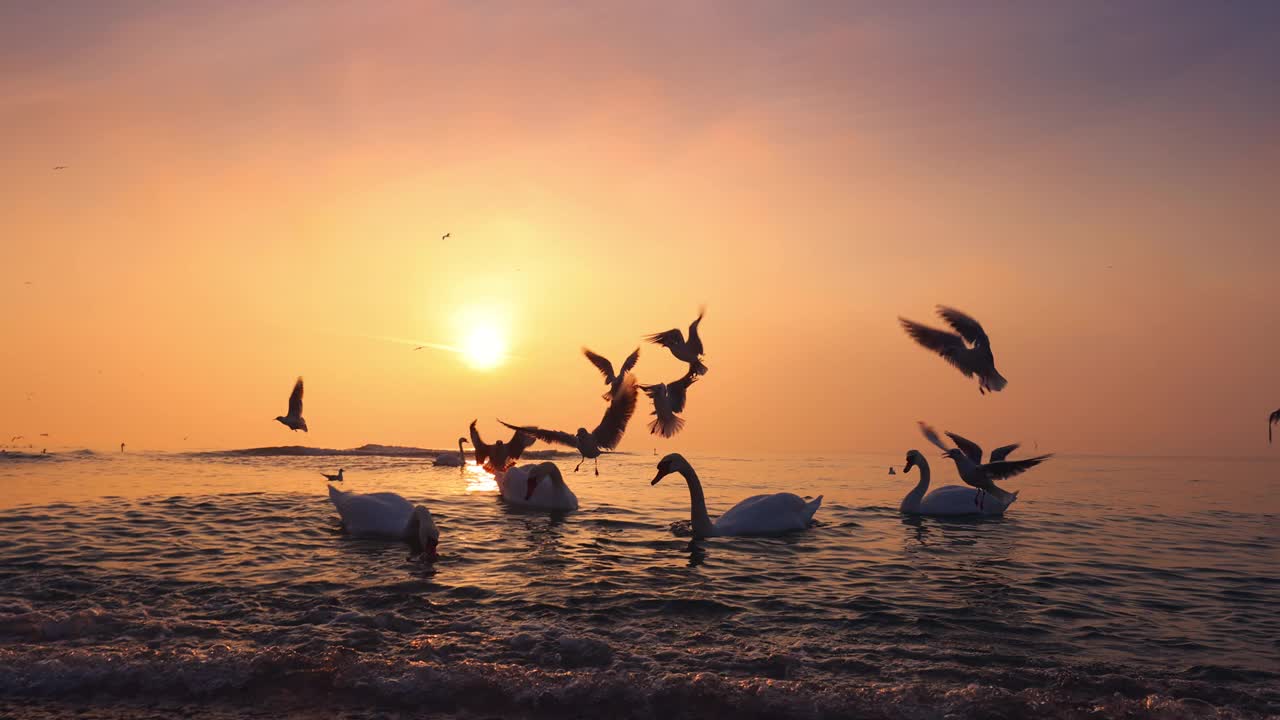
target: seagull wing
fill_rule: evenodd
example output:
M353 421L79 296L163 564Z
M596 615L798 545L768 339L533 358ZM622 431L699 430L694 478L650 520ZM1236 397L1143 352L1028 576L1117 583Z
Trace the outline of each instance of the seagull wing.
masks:
M483 467L488 460L489 456L489 445L482 440L477 429L477 420L473 420L470 426L470 433L471 441L477 466Z
M595 353L584 347L582 350L585 356L601 373L604 376L606 384L612 382L615 377L613 366L609 360Z
M302 416L302 405L304 389L303 377L298 377L290 396L288 404L288 417L298 418Z
M509 465L514 465L516 460L520 458L523 452L531 446L536 440L533 436L517 429L507 445L508 461Z
M621 440L627 425L636 408L637 402L637 386L634 376L628 375L616 395L614 395L600 423L592 432L592 436L598 447L609 450L614 450Z
M974 345L989 345L989 338L980 324L970 316L955 309L940 305L937 309L940 316L967 341Z
M955 443L958 448L976 464L982 464L983 449L975 443L957 434L946 432L945 434Z
M510 429L522 432L538 440L552 444L560 445L575 449L578 447L575 435L564 432L544 429L532 426L517 426L499 420L499 422Z
M943 443L937 433L932 427L921 421L917 421L923 436L930 442L946 452L949 448Z
M638 346L626 359L617 374L621 375L631 371L637 363L640 352L640 348Z
M689 327L688 336L689 337L688 344L691 350L698 356L703 355L703 345L698 331L699 325L704 316L705 308L700 308L698 317L693 321Z
M1051 454L1031 458L1018 460L993 462L980 466L985 475L993 481L1006 479L1020 474L1050 458Z
M898 319L909 336L922 346L937 353L967 376L973 375L971 370L959 364L958 360L968 349L962 337L954 333L929 327L903 318Z
M997 462L1004 461L1007 457L1007 456L1020 447L1020 444L1016 443L997 448L990 453L990 462Z
M661 345L670 349L682 348L686 345L683 335L680 330L674 328L667 331L650 335L645 337L647 341Z
M697 381L700 376L691 371L681 378L667 385L667 390L671 405L672 412L677 413L683 412L686 404L688 387Z

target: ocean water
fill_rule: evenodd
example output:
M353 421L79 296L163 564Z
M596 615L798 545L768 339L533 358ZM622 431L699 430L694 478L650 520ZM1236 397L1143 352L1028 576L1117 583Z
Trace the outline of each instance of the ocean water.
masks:
M60 454L0 458L0 714L118 718L140 714L215 717L486 717L735 718L1262 717L1280 713L1280 461L1060 456L1006 485L1022 494L1003 519L909 519L896 510L917 475L886 475L902 453L826 457L688 457L702 478L713 517L749 494L781 490L826 497L815 527L804 533L769 539L718 538L695 542L680 534L690 514L687 488L677 475L651 487L656 456L622 453L602 458L600 475L570 472L576 458L558 458L582 510L564 515L515 510L501 503L491 478L473 468L433 468L429 451L370 447L356 454L289 449L178 454ZM343 536L320 474L346 467L348 491L396 491L431 508L441 532L439 561L426 565L404 545ZM956 483L951 465L930 453L936 485Z

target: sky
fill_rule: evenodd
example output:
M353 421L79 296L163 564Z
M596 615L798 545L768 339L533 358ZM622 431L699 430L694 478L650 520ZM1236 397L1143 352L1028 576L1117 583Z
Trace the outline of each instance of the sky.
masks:
M688 325L703 304L708 375L690 391L686 430L670 441L648 436L643 404L621 448L699 453L903 451L923 444L914 423L922 419L992 446L1020 440L1046 451L1113 454L1266 455L1265 416L1280 405L1280 82L1280 4L1267 2L656 2L387 2L21 2L0 4L0 135L0 444L19 434L51 447L184 449L302 444L341 448L371 442L447 448L475 417L486 437L499 436L496 418L566 430L594 426L603 411L601 378L579 353L584 344L618 363L646 334ZM937 303L964 309L985 324L1008 389L990 396L901 333L898 315L930 323ZM503 341L510 352L496 368L478 369L450 350L412 350L418 342L460 347L478 327ZM677 379L684 368L660 347L644 344L637 372L643 383ZM297 375L306 377L306 437L275 423Z

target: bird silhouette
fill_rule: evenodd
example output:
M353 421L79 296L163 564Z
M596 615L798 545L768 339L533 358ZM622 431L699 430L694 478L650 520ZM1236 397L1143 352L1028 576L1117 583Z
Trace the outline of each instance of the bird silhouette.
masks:
M704 350L698 329L705 312L705 308L700 308L699 314L689 327L687 340L677 327L666 331L649 335L645 337L647 341L667 347L674 357L689 364L691 372L701 375L707 373L707 368L701 360Z
M967 377L978 376L980 393L1001 391L1007 384L1006 379L997 372L988 336L980 324L971 317L955 309L939 305L938 313L956 332L951 332L930 327L899 317L900 323L909 336L922 346L939 354Z
M671 438L683 428L685 421L677 415L685 409L688 387L701 377L691 369L683 377L669 383L639 386L652 400L654 408L652 413L656 418L648 425L651 433L666 438Z
M308 433L308 428L305 420L302 416L302 407L304 387L303 378L298 376L288 402L288 413L284 416L279 416L275 419L294 431L301 430Z
M582 351L587 358L603 375L605 384L611 387L602 397L607 400L617 393L623 382L624 376L633 369L637 362L640 350L638 347L626 358L620 368L615 372L611 362L605 358L584 347Z
M593 459L596 465L594 473L598 475L598 458L603 452L613 450L617 447L634 412L637 400L637 385L633 375L627 374L619 391L611 400L600 422L595 429L589 432L584 428L580 428L574 433L544 429L532 426L518 426L498 420L504 425L512 429L524 432L541 441L576 449L582 457L574 472L579 470L584 459Z

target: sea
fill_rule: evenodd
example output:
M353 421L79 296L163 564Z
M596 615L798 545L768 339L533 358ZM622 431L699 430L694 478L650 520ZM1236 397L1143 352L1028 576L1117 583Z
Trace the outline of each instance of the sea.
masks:
M1280 716L1280 452L1277 459L1059 456L1004 485L1021 494L1003 518L904 517L898 505L919 476L901 474L905 452L837 455L686 455L701 477L712 518L748 495L784 491L825 498L810 530L775 538L689 538L689 490L678 475L651 486L658 458L649 452L609 454L573 473L577 455L553 454L582 507L568 514L528 511L503 504L492 478L477 467L435 467L434 450L370 445L350 450L287 447L169 453L67 451L0 454L0 717L543 718L1258 718ZM350 492L394 491L431 509L441 534L438 560L427 563L402 543L345 536L321 475L341 469ZM936 486L959 483L953 465L926 446Z

